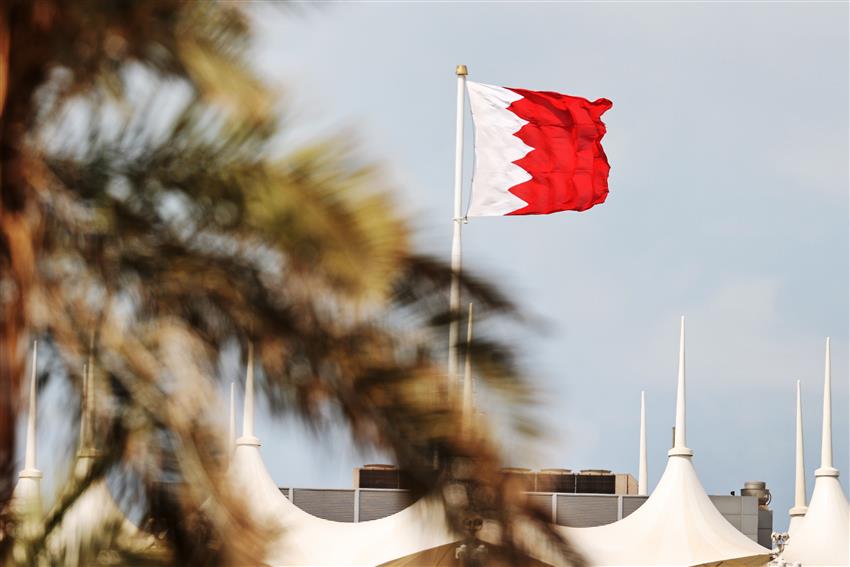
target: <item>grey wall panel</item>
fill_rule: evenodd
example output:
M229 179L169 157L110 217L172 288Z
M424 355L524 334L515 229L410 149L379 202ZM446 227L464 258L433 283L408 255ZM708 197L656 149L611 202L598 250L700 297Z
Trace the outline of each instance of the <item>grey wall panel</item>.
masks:
M739 514L724 514L723 516L726 521L733 525L737 530L742 531L742 516Z
M353 522L354 518L354 501L355 495L353 490L293 489L293 501L298 507L315 516L336 521Z
M618 498L614 496L595 495L591 496L579 495L558 495L557 524L576 527L588 527L617 522Z
M758 541L758 517L753 515L741 515L741 522L740 531L754 541Z
M648 498L648 496L623 496L623 517L626 517L638 509Z
M579 527L588 527L611 523L617 520L618 510L618 497L614 495L588 495L556 494L557 511L556 520L557 524ZM773 526L771 510L758 510L756 498L752 497L728 496L710 496L713 503L731 524L753 540L769 547L769 539ZM292 489L292 501L305 511L318 517L338 521L353 522L355 513L355 491L350 489ZM388 516L401 510L412 503L406 490L384 490L360 489L360 521L366 521ZM638 509L647 500L646 496L622 496L622 516L626 517ZM552 508L552 493L529 493L527 498L549 514ZM289 489L283 488L282 493L289 498Z
M772 530L773 526L773 510L766 510L758 509L758 529L767 529Z
M772 538L772 530L764 529L758 529L757 543L769 549L771 549L773 545Z
M757 517L758 519L757 528L757 542L761 545L770 548L772 547L771 533L773 532L773 511L759 509Z
M531 505L545 513L547 518L552 518L552 493L525 493Z
M741 506L742 514L757 515L759 511L758 503L758 499L753 496L740 496L741 502Z
M711 495L709 498L720 513L725 515L729 514L740 515L742 512L742 497L735 496L715 495Z
M360 494L360 513L359 522L382 518L400 511L409 506L412 502L408 491L400 490L375 490L361 489Z

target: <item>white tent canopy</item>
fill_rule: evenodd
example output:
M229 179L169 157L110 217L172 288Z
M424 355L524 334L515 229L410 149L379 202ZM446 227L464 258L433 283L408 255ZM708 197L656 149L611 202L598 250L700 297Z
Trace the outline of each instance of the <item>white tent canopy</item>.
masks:
M649 498L636 512L613 524L589 528L558 528L594 566L632 565L695 566L718 565L763 565L770 559L770 551L749 539L726 521L711 502L699 481L686 440L686 416L684 318L681 319L675 438L663 476ZM422 500L396 514L380 519L356 523L335 522L310 515L285 498L270 476L261 456L259 439L254 435L254 391L253 352L249 351L242 433L236 442L230 469L231 481L257 523L279 533L268 547L265 562L275 567L344 565L370 567L457 541L457 537L448 529L442 503ZM835 564L839 546L843 546L843 561L847 561L848 505L837 479L838 471L832 467L829 358L828 342L824 400L824 437L821 463L809 512L786 549L785 557L811 565ZM94 483L72 506L47 541L54 553L68 551L71 560L81 544L110 526L123 542L150 543L150 538L129 522L116 504L104 480ZM39 480L41 475L35 465L35 392L31 392L26 464L15 493L19 501L40 502ZM88 471L95 455L91 422L92 372L91 364L84 374L84 402L80 444L75 473L81 476ZM557 565L545 544L528 546L536 558ZM645 480L644 404L641 399L641 474Z
M154 537L138 529L133 523L128 520L115 501L104 479L99 479L88 486L66 512L61 522L48 536L46 544L52 556L64 556L64 565L68 566L81 565L82 553L90 544L95 549L99 548L105 536L117 543L123 549L132 548L138 550L146 549L154 544ZM74 473L77 478L84 478L94 461L93 456L78 456Z
M591 528L559 528L593 565L656 565L675 566L730 565L763 565L770 559L770 551L752 541L727 522L710 501L697 476L692 461L692 452L686 445L684 340L684 317L681 326L675 444L669 452L667 467L657 487L645 504L626 518L613 524ZM259 442L253 435L253 373L249 356L243 429L246 434L239 439L231 468L232 478L257 521L282 529L281 537L271 546L267 560L271 565L374 565L455 541L445 524L442 507L421 501L401 512L382 519L359 523L340 523L317 518L301 510L282 495L266 469L259 451ZM544 544L530 546L535 556L544 561L553 561Z
M427 549L453 542L457 539L446 526L444 511L441 504L422 500L399 512L384 518L356 523L336 522L315 517L297 507L284 496L270 476L260 454L260 442L254 435L253 392L254 388L253 359L249 350L243 418L243 435L236 442L236 449L231 464L230 473L234 488L242 497L252 517L263 526L280 531L280 535L269 547L265 561L272 566L326 566L330 565L373 566Z
M69 567L80 564L81 554L89 544L99 544L98 539L108 535L123 548L145 549L153 545L154 537L138 529L133 523L128 520L115 501L104 479L101 478L90 484L65 513L59 525L51 531L46 540L46 545L52 556L64 557L64 564ZM73 473L76 479L82 479L88 474L94 463L97 452L94 442L93 401L95 395L93 366L90 360L84 372L83 397L83 407L81 412L80 443Z
M675 433L674 447L668 451L668 463L658 485L644 504L629 516L612 524L587 528L559 528L586 558L590 565L620 566L632 565L675 566L727 565L764 565L770 558L770 551L754 542L729 523L711 502L699 480L692 462L693 452L686 445L685 363L684 316L681 321Z
M812 497L804 517L794 528L781 556L781 560L793 564L799 563L805 566L847 565L850 545L850 507L838 479L839 471L833 467L832 440L830 342L828 337L826 343L822 427L821 465L815 472L815 484Z

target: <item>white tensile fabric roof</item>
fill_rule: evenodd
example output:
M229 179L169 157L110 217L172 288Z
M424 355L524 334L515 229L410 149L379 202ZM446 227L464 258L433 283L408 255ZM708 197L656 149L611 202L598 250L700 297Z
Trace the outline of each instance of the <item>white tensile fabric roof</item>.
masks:
M826 347L822 426L821 465L815 472L815 484L811 501L804 516L796 521L790 534L789 540L780 557L780 562L807 566L847 565L850 546L850 506L839 482L839 471L833 467L832 438L830 344L827 338Z
M729 565L764 565L770 558L770 551L754 542L729 523L710 501L698 478L690 456L672 454L668 459L668 464L658 485L646 502L632 514L612 524L588 528L561 528L564 533L592 565L643 565L662 566Z
M764 565L770 560L770 551L754 542L726 521L709 499L698 478L692 462L692 451L685 445L685 411L684 319L681 327L675 446L670 451L667 467L655 491L637 511L616 523L592 528L560 528L592 565L652 565L675 566L728 565ZM253 435L253 375L250 361L246 389L244 436L238 440L231 469L232 478L255 517L266 525L278 526L285 532L271 547L267 561L272 565L375 565L457 540L445 526L442 507L420 501L404 511L382 519L359 523L340 523L317 518L301 510L282 495L263 464L257 439ZM544 561L553 561L543 544L538 550L532 544L533 555Z
M53 529L46 539L46 546L54 557L63 557L65 566L77 566L83 546L106 533L121 542L123 546L143 549L153 545L153 537L143 532L128 520L115 501L105 481L100 479L90 485L77 499L65 513L60 524ZM25 456L25 467L19 474L19 480L14 491L14 508L23 520L24 529L34 535L43 523L44 513L42 504L40 482L42 475L36 464L36 441L37 395L36 378L37 346L34 345ZM82 415L80 449L78 453L73 474L78 478L85 476L92 464L95 451L91 444L92 436L91 428L92 424L91 409L88 398L92 389L93 372L90 365L84 373L84 395Z
M133 548L139 551L148 548L154 544L153 536L142 531L128 520L115 501L104 479L99 479L90 485L78 498L66 512L60 524L49 534L46 544L52 556L64 556L64 565L69 567L79 564L80 552L93 543L97 547L98 539L107 535L112 541L117 541L122 548ZM77 460L75 474L80 478L85 475L86 469L91 466L93 458L81 455Z
M681 328L675 440L664 474L648 500L636 512L613 524L589 528L560 528L591 565L603 566L636 565L688 566L729 565L763 565L770 559L770 551L749 539L728 523L712 504L698 478L692 460L693 452L686 446L684 327L684 317ZM422 500L400 512L381 519L357 523L334 522L309 515L283 496L266 469L253 428L253 361L249 355L242 437L237 440L230 469L231 480L254 518L264 526L281 532L268 548L266 563L275 567L344 565L373 566L456 541L457 537L447 527L442 503ZM831 463L831 440L827 451L824 443L822 468L818 469L815 492L806 518L783 555L788 560L843 545L846 564L848 506ZM149 539L123 516L104 482L95 483L70 509L51 540L54 549L71 546L104 525L113 525L120 537ZM39 474L28 441L28 460L15 494L19 502L38 503ZM77 463L78 471L89 465L89 447L83 438ZM829 440L828 417L829 376L827 371L825 395L824 438ZM552 562L545 545L530 546L538 560ZM811 554L801 561L805 565L836 564L831 559L828 563ZM824 544L822 533L828 533L833 543Z
M679 364L674 447L668 453L668 463L660 481L645 503L633 513L614 523L597 527L581 528L560 527L561 531L585 557L590 565L608 566L649 565L655 566L750 565L765 565L770 559L770 551L754 542L729 523L711 502L699 480L692 462L693 452L686 446L684 318L681 318Z
M264 526L280 530L281 534L269 547L265 561L272 566L317 566L344 565L369 567L420 551L452 542L458 539L445 527L444 512L440 505L426 500L420 500L408 508L385 518L356 523L335 522L310 515L285 498L269 475L260 455L259 448L254 442L243 437L238 440L231 468L232 476L254 519Z
M253 389L253 358L249 350L243 421L243 435L236 442L236 447L230 467L230 475L236 491L242 496L251 515L262 526L280 531L280 535L268 548L266 562L273 566L319 566L340 565L369 567L430 548L450 543L457 539L446 526L444 510L440 504L422 500L399 512L384 518L356 523L337 522L315 517L297 507L284 496L269 474L260 454L259 441L254 435Z

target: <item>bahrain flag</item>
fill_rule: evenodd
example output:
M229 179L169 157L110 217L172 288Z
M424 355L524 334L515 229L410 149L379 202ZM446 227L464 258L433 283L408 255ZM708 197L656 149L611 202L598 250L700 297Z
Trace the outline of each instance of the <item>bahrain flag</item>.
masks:
M613 104L607 99L590 100L552 92L534 91L467 82L475 133L475 165L470 203L467 216L497 216L546 214L567 210L583 211L605 201L608 191L608 175L610 167L601 144L606 128L600 118Z

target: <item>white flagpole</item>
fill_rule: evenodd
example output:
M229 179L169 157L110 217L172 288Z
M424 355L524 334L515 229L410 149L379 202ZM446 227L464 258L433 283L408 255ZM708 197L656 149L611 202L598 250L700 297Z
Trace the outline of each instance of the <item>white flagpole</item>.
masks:
M462 264L461 243L461 229L463 221L461 216L462 202L463 146L464 134L464 110L466 77L468 72L466 65L458 65L456 69L457 83L456 128L456 150L453 221L453 232L451 262L452 274L450 293L450 311L451 319L449 327L448 380L448 388L457 387L458 375L458 358L457 345L459 325L460 288L459 276Z
M645 392L641 390L640 403L640 428L639 451L638 491L638 495L648 495L648 490L647 484L648 480L647 453L646 436L645 398Z
M467 435L470 433L474 422L474 402L471 353L471 349L473 326L473 305L470 301L468 309L467 348L465 363L463 382L462 414L463 418L463 426Z

